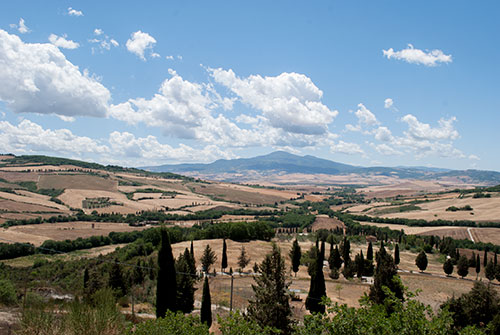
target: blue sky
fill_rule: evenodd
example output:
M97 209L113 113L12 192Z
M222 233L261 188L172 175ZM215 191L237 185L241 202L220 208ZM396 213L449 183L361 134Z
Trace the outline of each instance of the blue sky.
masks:
M128 166L138 166L185 162L208 162L221 158L247 157L282 150L304 155L308 154L350 164L395 166L412 165L499 170L500 112L499 83L498 4L494 1L471 2L467 1L252 1L151 1L146 3L127 1L18 1L3 2L0 21L0 151L18 154L46 154Z

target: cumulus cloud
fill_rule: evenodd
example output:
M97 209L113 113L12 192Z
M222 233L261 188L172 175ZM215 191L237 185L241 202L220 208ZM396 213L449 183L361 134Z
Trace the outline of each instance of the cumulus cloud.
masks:
M404 154L402 152L395 149L391 146L385 143L379 144L377 145L373 143L370 143L370 147L371 146L378 152L383 155L400 155Z
M459 134L454 128L453 124L456 120L456 118L452 116L449 120L443 119L438 120L439 127L432 128L429 124L423 123L419 121L414 115L408 114L401 119L408 124L408 128L407 135L413 139L422 140L454 140L458 138Z
M357 143L349 143L341 140L336 143L332 143L330 147L330 151L334 153L340 153L352 155L357 154L364 154L364 152L361 148Z
M392 107L393 105L393 99L389 98L388 98L384 100L384 108L388 109Z
M25 22L26 21L22 18L21 17L18 24L10 24L10 27L19 31L19 33L24 34L30 32L31 30L26 26Z
M382 127L379 127L373 131L374 137L379 141L384 141L386 142L394 140L391 132L387 127L384 126L380 126Z
M147 48L152 50L150 51L154 54L152 51L153 46L156 44L156 39L150 35L139 30L139 31L135 32L131 34L131 38L127 40L126 45L128 51L136 55L145 61L146 59L144 54Z
M99 38L95 38L89 39L89 42L96 45L96 47L92 47L92 54L93 54L97 51L102 51L100 52L109 51L113 45L113 47L118 47L119 43L115 40L109 37L109 36L103 33L105 32L101 29L96 28L94 31L94 35L98 37Z
M209 162L221 158L230 159L235 157L230 151L224 150L220 150L216 145L208 145L201 149L196 149L181 143L176 149L168 144L161 144L155 136L149 136L142 138L127 132L121 132L115 131L110 134L109 139L110 147L114 153L127 159L140 159L170 161L177 161L187 162L198 161Z
M94 31L94 35L99 36L103 34L103 30L99 28L96 28Z
M318 135L327 133L329 125L339 113L331 110L321 102L323 92L315 86L311 79L302 74L292 73L284 73L274 77L263 77L259 75L252 75L246 78L240 78L231 70L207 69L216 82L228 88L237 95L240 101L262 112L269 121L273 127L279 128L291 133Z
M383 55L389 59L393 59L402 60L414 64L421 64L427 66L436 66L440 63L452 63L452 56L444 54L441 50L437 49L429 51L427 50L424 51L419 49L415 49L412 44L408 44L408 47L399 51L395 51L391 48L387 50L383 50Z
M345 128L349 131L361 131L367 127L372 127L376 126L380 124L375 115L361 103L359 103L357 111L354 113L358 121L356 125L346 124Z
M51 34L48 39L54 45L60 48L71 49L75 49L79 47L79 43L66 39L67 36L58 36L54 34Z
M24 43L19 37L0 30L0 63L4 65L0 67L0 100L4 102L8 108L17 113L55 114L69 116L76 116L81 115L101 117L106 115L110 98L110 92L100 83L85 72L80 72L79 68L68 61L62 52L54 45L47 43Z
M99 143L95 140L88 137L74 135L69 129L59 129L55 130L45 129L33 122L25 119L20 122L17 126L5 121L0 121L0 146L4 151L21 154L47 152L54 153L75 154L80 155L85 153L102 154L109 152L108 147Z
M68 15L73 16L82 16L84 15L82 11L74 9L71 7L69 7L67 11Z

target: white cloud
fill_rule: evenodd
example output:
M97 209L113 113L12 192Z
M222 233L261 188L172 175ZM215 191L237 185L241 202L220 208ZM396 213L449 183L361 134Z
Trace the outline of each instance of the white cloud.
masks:
M109 51L113 45L113 47L118 47L119 43L115 40L104 34L104 31L101 29L97 29L97 27L94 31L94 35L99 36L101 37L97 38L94 38L89 40L90 43L96 44L99 46L97 47L92 47L92 54L93 54L98 50L102 52L104 52L104 50Z
M118 47L119 45L119 44L116 40L112 39L110 39L110 43L115 47Z
M173 60L174 58L174 56L170 55L169 55L165 57L167 60Z
M379 141L384 141L386 142L394 140L391 132L387 127L384 126L380 126L382 127L379 127L373 131L375 139L376 139Z
M349 143L341 140L337 142L339 143L332 143L330 147L330 151L334 153L342 153L351 155L358 154L364 154L364 152L361 148L357 143Z
M152 59L153 58L160 58L161 56L159 53L153 52L151 54Z
M98 28L97 27L94 31L94 35L99 36L103 34L103 30Z
M119 156L126 157L126 159L144 159L151 160L191 162L195 161L210 162L220 158L230 159L235 157L230 151L224 150L220 150L216 145L208 145L201 149L195 149L182 143L176 148L166 144L161 144L155 136L149 136L142 138L136 138L133 134L126 132L119 132L115 131L110 134L109 139L110 147L113 153Z
M11 29L16 29L20 32L18 33L24 34L32 31L26 26L25 22L26 21L22 18L21 17L18 24L11 24L9 25Z
M69 7L68 10L68 15L73 16L82 16L84 15L82 11L76 10L71 7Z
M58 36L54 34L51 34L48 39L54 45L60 48L71 49L75 49L79 47L79 43L75 42L71 40L67 40L65 36Z
M5 151L20 154L47 152L54 153L75 154L80 155L86 153L103 154L109 151L107 147L88 137L77 136L67 129L59 129L55 130L45 129L33 122L25 119L16 126L6 121L0 121L0 146Z
M349 131L362 131L363 128L376 126L380 124L375 115L362 104L362 103L358 103L358 110L354 113L358 120L357 124L355 125L350 124L346 124L345 128Z
M391 108L393 105L393 99L389 98L388 98L384 100L384 108L387 109Z
M106 115L110 98L110 92L101 84L85 72L80 72L79 68L67 60L64 55L56 46L46 43L24 43L18 36L9 34L0 29L0 63L4 65L0 67L0 100L4 102L8 108L17 113L55 114L69 116L84 115L102 117Z
M430 51L427 50L425 51L419 49L415 49L410 43L407 48L399 51L395 51L391 48L387 50L383 50L383 55L389 59L393 58L399 60L403 60L409 63L417 64L421 64L427 66L435 66L441 63L452 63L452 56L444 54L443 51L437 49Z
M468 156L468 159L473 160L478 160L479 162L480 158L476 155L472 154Z
M150 35L139 30L139 31L135 32L131 34L131 38L127 40L126 45L128 51L135 54L143 60L147 60L144 55L146 49L152 49L156 42L155 38Z
M30 30L25 24L25 22L23 18L20 18L20 20L18 26L18 31L23 34L26 33L30 32Z
M320 135L328 132L328 126L339 113L336 111L332 111L321 102L323 92L315 86L311 79L302 74L292 73L284 73L275 77L263 77L259 75L252 75L246 78L238 78L232 70L207 69L216 82L228 88L239 97L242 102L262 112L273 127L279 128L291 133Z
M419 121L414 115L408 114L401 119L408 124L408 128L407 135L413 139L422 140L456 140L459 136L458 132L455 130L453 124L456 120L456 118L452 116L449 120L441 119L438 122L440 127L433 128L428 124L423 123Z
M376 145L374 143L370 143L371 146L378 152L383 155L402 155L403 153L395 149L389 145L384 143Z

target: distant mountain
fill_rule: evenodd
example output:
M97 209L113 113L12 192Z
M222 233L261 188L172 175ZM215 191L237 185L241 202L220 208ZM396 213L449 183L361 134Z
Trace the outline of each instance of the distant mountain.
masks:
M397 177L401 179L456 179L466 183L495 185L500 184L500 172L475 170L453 170L423 167L364 167L349 165L315 157L310 155L300 156L281 151L277 151L266 155L249 158L244 158L229 160L221 159L209 164L181 164L146 167L142 169L155 172L167 172L202 176L229 175L256 173L263 176L275 174L290 174L294 173L307 174L322 174L333 175L356 174L363 176L376 175L380 176ZM228 176L228 180L235 179Z
M164 165L153 167L145 167L146 170L157 172L173 172L184 173L188 172L211 173L238 173L244 171L271 172L301 173L314 174L336 174L347 173L357 168L357 167L311 156L299 156L281 151L277 151L267 155L259 156L252 158L244 158L229 160L221 159L209 164L190 164Z

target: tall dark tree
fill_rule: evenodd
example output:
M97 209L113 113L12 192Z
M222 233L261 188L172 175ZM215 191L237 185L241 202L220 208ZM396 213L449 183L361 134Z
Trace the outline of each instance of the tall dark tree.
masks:
M194 294L195 290L194 285L194 278L191 272L191 254L187 248L186 248L183 254L180 255L175 263L175 266L177 274L177 304L176 309L181 311L184 313L190 313L194 308Z
M243 271L245 267L249 264L251 260L249 256L248 256L244 247L245 246L242 246L240 256L239 254L238 260L238 264L241 270L242 271Z
M351 259L350 256L346 258L345 259L343 264L344 264L342 271L343 276L347 279L353 278L356 273L357 270L356 265Z
M317 264L316 260L319 255L319 249L314 246L311 246L310 250L309 250L307 255L309 260L308 265L308 273L311 277L313 273L314 273L316 264Z
M200 317L202 323L206 323L208 327L210 327L212 323L212 322L211 299L210 290L207 276L205 276L202 295L202 300L201 304Z
M201 259L202 269L205 273L208 273L210 269L210 265L211 267L215 262L217 258L214 252L211 248L209 244L207 244L205 248Z
M457 263L457 274L463 278L467 276L468 274L469 262L466 256L460 256L460 257Z
M396 297L403 300L403 287L400 280L395 280L395 277L398 278L396 266L392 257L383 247L376 253L376 260L377 264L374 276L374 281L370 288L369 296L370 300L377 304L383 304L387 296L382 287L386 287L395 294ZM391 310L388 305L389 312Z
M373 261L373 248L371 240L368 245L367 253L366 258L368 260Z
M144 267L140 259L137 259L136 265L133 269L131 277L132 283L134 285L138 285L143 283L145 274L144 273Z
M177 301L177 283L175 265L171 247L169 233L163 228L160 233L161 235L161 244L158 253L158 267L157 282L156 305L156 314L157 318L164 317L167 310L176 311Z
M476 273L476 279L477 279L481 269L481 264L479 255L477 255L476 262L476 269L475 267Z
M227 262L227 250L226 239L223 239L222 257L221 264L221 268L223 272L227 267L228 265Z
M346 258L350 257L350 243L346 236L344 238L340 245L340 250L342 258L345 261Z
M296 238L292 245L289 256L290 256L291 261L292 265L292 269L296 276L299 269L301 258L301 248Z
M422 273L426 269L428 264L428 260L425 252L423 250L417 255L415 263Z
M476 256L475 252L472 252L472 254L469 260L469 267L474 268L476 267Z
M111 267L110 273L109 276L109 285L113 290L117 296L123 296L126 292L126 287L124 277L122 273L121 267L118 261L119 260L115 258L115 260Z
M195 259L194 250L193 240L191 240L190 247L190 252L193 259Z
M86 291L88 287L89 279L89 272L87 266L84 271L83 278L83 287L84 291Z
M448 258L443 265L443 269L446 275L449 276L453 273L453 268L454 268L452 259L450 258Z
M320 252L316 259L316 264L314 268L314 271L311 276L310 287L308 295L306 299L305 305L308 310L312 313L325 313L325 305L321 304L322 297L326 297L326 288L324 276L323 271L323 259Z
M497 254L495 251L494 256L494 260L493 260L495 268L497 265Z
M487 250L484 250L483 261L483 266L486 267L488 262L488 254Z
M262 327L270 326L280 330L282 334L287 335L291 334L292 330L292 313L289 301L289 295L288 291L289 283L286 282L286 267L285 262L278 247L274 243L272 253L267 254L264 260L259 266L259 271L260 275L254 277L256 284L251 286L254 292L254 299L249 301L248 312L249 318L255 321Z
M338 246L336 246L329 258L329 266L332 271L334 267L335 268L338 270L341 267L343 262L339 251Z
M399 248L399 244L396 244L395 248L394 259L396 265L399 265L400 261L400 255Z
M485 274L486 278L490 281L495 279L495 268L494 263L490 261L486 266L485 269Z
M321 243L320 254L321 260L321 264L323 264L323 262L325 259L325 242L324 239Z
M356 273L356 274L358 278L362 278L363 275L365 271L364 267L365 265L365 261L364 256L362 251L361 249L360 254L356 255L355 259Z

